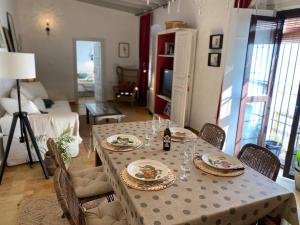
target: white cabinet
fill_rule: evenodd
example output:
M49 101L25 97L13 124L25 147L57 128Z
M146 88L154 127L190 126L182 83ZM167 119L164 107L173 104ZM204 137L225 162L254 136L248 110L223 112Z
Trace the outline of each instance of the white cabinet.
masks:
M156 71L155 75L152 79L152 87L153 93L150 97L154 100L154 107L153 112L165 118L169 118L181 126L189 126L190 115L192 88L195 61L196 39L197 30L192 29L173 29L158 33L157 37L155 71ZM164 69L173 70L172 88L172 92L171 96L162 96L161 91L163 71ZM174 54L166 52L166 46L170 43L174 43ZM171 105L171 111L170 115L166 115L165 108Z

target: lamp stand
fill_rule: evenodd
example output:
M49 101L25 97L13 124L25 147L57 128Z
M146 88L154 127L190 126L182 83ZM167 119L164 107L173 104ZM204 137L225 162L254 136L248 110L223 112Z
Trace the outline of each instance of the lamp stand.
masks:
M27 116L27 112L22 112L21 105L20 89L19 80L17 80L18 105L19 111L13 114L13 118L8 138L7 144L3 161L1 162L0 179L0 184L1 184L6 164L14 134L18 119L20 120L20 128L21 132L20 143L26 143L26 146L28 154L31 167L33 166L33 162L30 147L28 136L28 133L30 138L43 171L45 178L47 179L49 178L47 169L46 168L43 160L32 129L29 121Z

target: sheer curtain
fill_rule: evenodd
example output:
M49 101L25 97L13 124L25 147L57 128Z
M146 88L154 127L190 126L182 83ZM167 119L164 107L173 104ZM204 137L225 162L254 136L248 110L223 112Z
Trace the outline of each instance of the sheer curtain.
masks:
M95 42L94 45L94 65L95 83L95 96L96 102L102 102L103 100L103 88L102 69L102 64L101 51L102 45L101 47L101 42Z

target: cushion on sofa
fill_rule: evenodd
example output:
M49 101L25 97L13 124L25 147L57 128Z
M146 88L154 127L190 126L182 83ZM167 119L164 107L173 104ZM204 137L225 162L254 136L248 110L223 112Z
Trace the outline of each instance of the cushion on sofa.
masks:
M10 97L14 99L18 99L17 89L16 88L12 88L11 92L10 93ZM25 102L28 101L28 100L24 94L20 93L21 101L21 102Z
M44 102L43 99L39 98L36 98L33 102L37 107L40 111L45 111L46 107Z
M8 98L1 98L0 101L0 103L4 109L5 109L8 114L12 115L16 112L18 112L18 102L16 99ZM40 114L40 112L36 105L32 102L31 101L27 101L25 102L21 102L22 106L22 110L23 112L27 112L29 114Z
M47 92L45 88L42 84L43 83L36 81L38 82L21 82L21 91L29 100L33 100L36 98L48 99L49 97Z

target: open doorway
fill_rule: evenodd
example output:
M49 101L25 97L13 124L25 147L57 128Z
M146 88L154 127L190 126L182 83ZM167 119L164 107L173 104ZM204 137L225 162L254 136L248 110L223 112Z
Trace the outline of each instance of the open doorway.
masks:
M76 68L76 80L75 87L77 99L79 104L90 102L95 102L95 101L99 102L103 101L102 72L103 71L102 64L102 42L99 40L75 40L74 43L76 55L75 59L76 63L75 62Z

